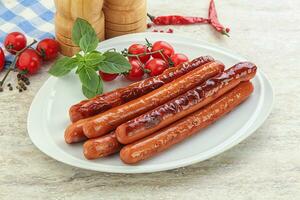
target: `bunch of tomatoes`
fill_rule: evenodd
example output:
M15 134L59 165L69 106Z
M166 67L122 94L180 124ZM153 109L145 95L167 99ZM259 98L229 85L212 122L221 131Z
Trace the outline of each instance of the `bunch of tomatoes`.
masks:
M161 74L168 68L172 66L176 66L189 60L187 56L183 54L179 53L175 53L174 48L168 43L164 41L157 41L151 45L147 40L147 45L143 44L133 44L127 49L123 50L123 55L127 57L131 65L131 70L127 73L123 75L130 81L137 81L142 80L146 73L149 76L156 76ZM117 78L120 74L108 74L100 71L99 73L104 81L111 81Z
M59 43L55 40L51 38L47 38L40 41L37 45L35 49L31 47L35 42L27 46L27 40L24 34L17 32L10 32L6 37L4 41L4 46L7 51L8 52L16 56L15 66L12 67L27 74L34 74L38 72L41 66L41 60L48 61L54 59L58 56L59 48ZM0 46L0 71L4 70L5 60L5 55L3 50Z

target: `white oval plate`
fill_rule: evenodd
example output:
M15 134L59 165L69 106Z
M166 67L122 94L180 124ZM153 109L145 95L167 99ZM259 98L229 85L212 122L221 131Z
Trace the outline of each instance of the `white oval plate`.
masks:
M41 88L33 100L28 116L28 133L33 143L43 152L49 156L57 160L70 165L86 169L105 172L124 173L143 173L167 170L190 165L207 159L219 154L237 144L254 132L266 119L269 114L270 114L273 102L273 90L269 81L259 69L257 75L252 81L255 87L255 91L248 100L226 116L200 133L194 136L153 158L134 166L123 164L120 160L118 154L113 156L92 161L86 160L82 153L82 144L68 145L64 142L64 131L69 123L68 110L71 105L78 102L84 98L81 92L80 83L74 72L62 78L50 77ZM233 65L238 62L247 60L238 55L229 51L204 42L194 40L172 34L148 33L142 33L123 36L102 42L98 49L102 51L113 48L118 50L122 50L133 43L144 43L144 39L147 38L151 41L163 40L167 41L173 45L176 51L186 54L192 59L204 55L210 55L221 61L228 67ZM130 83L119 77L117 80L110 83L105 83L105 92Z

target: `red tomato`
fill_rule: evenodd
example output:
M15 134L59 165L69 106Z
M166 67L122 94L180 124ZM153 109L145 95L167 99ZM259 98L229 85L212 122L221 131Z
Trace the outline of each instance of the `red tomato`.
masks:
M129 80L134 81L138 81L142 79L144 74L144 71L141 63L137 60L132 60L130 61L131 67L131 69L128 74L125 75L125 77Z
M186 55L179 53L176 54L172 55L170 58L174 65L175 66L179 65L190 60L188 58Z
M5 63L5 56L2 48L0 46L0 71L2 71L4 67Z
M25 51L21 53L17 61L17 66L19 70L25 71L30 74L34 74L37 73L40 68L41 63L40 58L36 51L33 49L26 49Z
M117 78L119 74L111 74L100 71L99 72L100 77L101 75L102 80L103 80L108 82L113 80Z
M160 59L153 59L149 61L148 61L145 66L145 69L149 70L149 75L152 76L156 76L162 74L168 67L167 63L164 60Z
M13 54L16 54L16 52L21 50L25 48L27 43L27 40L23 33L17 32L12 32L7 35L4 41L4 45L7 51Z
M42 58L42 59L46 61L54 59L58 56L59 48L59 44L55 39L47 38L39 42L36 48L37 51Z
M174 53L174 49L173 48L169 43L162 41L158 41L154 43L152 47L151 52L156 52L154 51L162 50L163 57L161 54L162 53L156 53L152 54L153 59L154 58L158 58L161 59L166 60L171 57Z
M134 44L130 46L128 50L128 53L131 54L135 55L139 54L148 53L150 52L147 47L146 45L138 44ZM150 55L145 55L143 56L139 56L139 58L142 63L146 63L150 58ZM135 57L130 57L130 60L134 59L138 59Z

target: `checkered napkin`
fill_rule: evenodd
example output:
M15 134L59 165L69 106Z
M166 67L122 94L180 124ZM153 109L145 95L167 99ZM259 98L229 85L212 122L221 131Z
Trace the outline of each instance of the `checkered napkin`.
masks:
M38 40L49 37L54 37L54 27L53 23L54 11L55 9L53 0L0 0L0 45L2 46L5 37L9 32L18 31L24 33L29 38L34 38Z

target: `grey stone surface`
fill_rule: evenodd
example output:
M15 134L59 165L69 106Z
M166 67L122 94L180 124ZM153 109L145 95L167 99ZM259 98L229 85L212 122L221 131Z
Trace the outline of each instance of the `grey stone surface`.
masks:
M45 71L36 76L32 77L30 89L20 95L16 90L0 93L0 200L26 199L82 199L86 200L99 199L189 199L224 200L239 199L256 200L260 199L285 200L294 200L300 199L300 70L299 62L300 44L300 0L267 0L263 1L227 0L225 1L216 1L217 7L221 21L232 29L230 38L221 36L209 27L204 25L183 27L174 27L175 32L183 34L225 47L239 53L257 64L270 78L275 89L275 105L272 113L264 124L249 138L225 153L203 162L187 167L160 173L129 175L101 173L84 170L62 164L48 157L39 151L31 142L27 134L26 123L27 114L31 101L38 90L48 77ZM153 2L149 9L152 14L180 14L205 16L207 13L208 1L183 0L148 0Z

